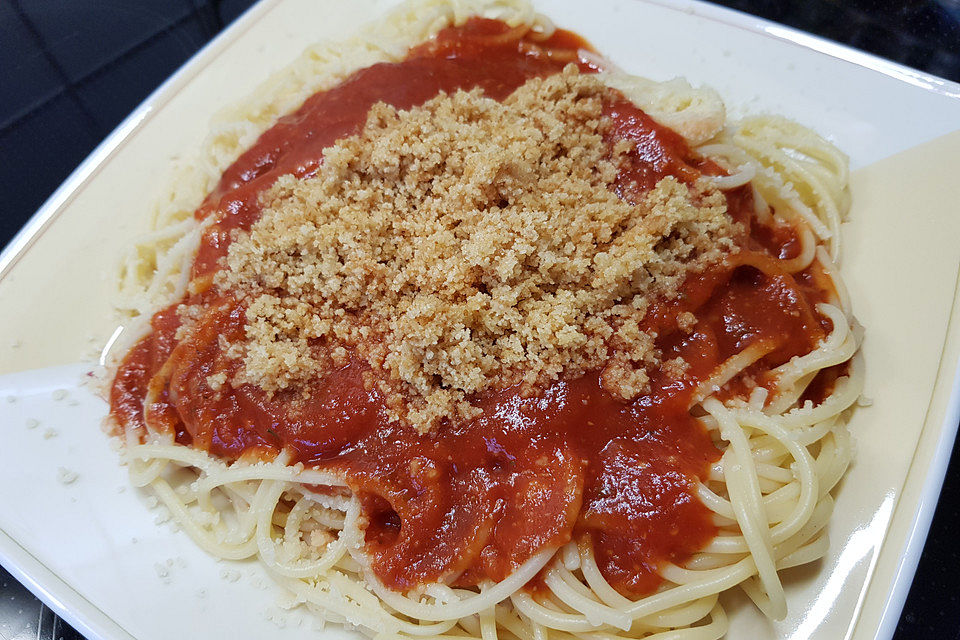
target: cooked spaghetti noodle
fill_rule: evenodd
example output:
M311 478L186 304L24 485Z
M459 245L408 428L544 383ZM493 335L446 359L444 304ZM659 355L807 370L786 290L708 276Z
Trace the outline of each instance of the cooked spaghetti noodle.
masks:
M626 76L522 2L434 2L409 5L347 44L314 48L215 128L201 158L156 212L155 230L125 260L121 280L129 339L118 352L110 403L134 484L151 489L201 548L222 559L257 558L296 600L325 620L347 623L375 637L463 637L720 638L728 627L718 595L739 587L773 620L785 616L787 605L779 571L823 557L834 489L852 455L844 415L862 391L861 337L838 271L840 221L846 208L846 160L836 148L800 125L768 115L727 124L718 96L680 81L657 83ZM357 202L393 207L427 179L417 173L433 156L402 135L463 142L473 152L498 131L517 126L528 141L550 132L548 115L575 129L577 143L556 142L571 154L542 155L538 168L508 165L541 181L563 169L583 199L577 207L560 207L527 235L588 230L601 240L540 245L571 260L543 279L508 279L531 302L521 315L509 310L486 343L480 325L434 348L409 342L420 331L445 336L451 314L415 325L377 324L367 318L408 302L391 291L442 299L457 265L442 269L441 285L409 275L418 257L388 234L376 248L375 273L422 283L366 290L366 308L325 282L322 270L301 278L314 259L300 237L294 251L281 236L291 225L337 232L332 249L317 230L307 237L324 251L372 240L371 213L349 218ZM397 97L393 109L374 105L393 80L416 92L410 69L421 63L438 78L454 58L450 84L424 85L422 97ZM289 148L311 112L346 125L315 129L307 154L250 164L271 148ZM452 224L470 239L515 213L511 199L498 192L477 225L474 209ZM582 314L544 341L524 328L554 321L540 309ZM407 182L386 183L394 153L411 166ZM515 69L516 78L491 77L476 61L499 55L497 70ZM365 90L375 96L348 117L335 110ZM314 423L341 425L324 443L311 435ZM269 340L251 344L255 322L267 322ZM429 192L447 217L458 200ZM488 275L508 260L500 247L497 260L475 267ZM647 261L644 272L617 269L640 254ZM592 211L602 211L611 229L597 232ZM349 399L365 393L378 400L373 410ZM571 272L586 255L591 266L578 281ZM285 280L253 269L266 259ZM348 336L377 330L372 347ZM320 328L290 330L305 314ZM429 206L405 200L411 220ZM576 308L557 292L576 286ZM385 229L405 223L389 208ZM440 243L431 230L414 248ZM336 263L351 266L366 244ZM326 200L337 204L327 218L317 212ZM531 202L550 208L550 192ZM540 142L512 155L538 153ZM437 163L455 163L455 148ZM468 364L483 375L460 376ZM471 172L457 164L464 185Z

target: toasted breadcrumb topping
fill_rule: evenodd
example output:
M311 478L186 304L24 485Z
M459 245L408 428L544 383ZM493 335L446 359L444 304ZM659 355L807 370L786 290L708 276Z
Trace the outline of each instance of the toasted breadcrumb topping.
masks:
M685 311L678 314L677 323L680 330L688 334L692 332L697 322L697 317L691 312Z
M478 413L470 399L485 390L521 384L533 391L555 380L603 368L602 383L612 393L629 400L649 389L649 369L661 365L652 334L642 329L644 314L654 299L675 297L688 274L720 261L733 250L733 227L720 191L694 191L672 178L665 178L636 205L619 198L611 188L631 144L604 141L609 122L602 115L603 98L613 90L571 66L559 75L529 81L500 104L476 90L440 96L406 112L380 103L371 109L363 132L328 147L316 176L305 179L284 176L264 196L262 218L234 241L215 284L246 303L246 343L234 346L244 365L235 383L253 383L270 392L301 386L347 360L351 351L366 360L392 416L426 431L443 419L469 419ZM667 368L682 373L685 364L671 360Z

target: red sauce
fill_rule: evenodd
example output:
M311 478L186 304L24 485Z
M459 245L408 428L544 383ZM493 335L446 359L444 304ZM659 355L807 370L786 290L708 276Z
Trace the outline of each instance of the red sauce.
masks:
M805 283L777 270L773 257L793 257L796 235L754 226L744 237L739 262L690 278L679 301L653 307L646 319L667 359L681 355L691 366L680 379L657 373L651 393L629 404L614 399L600 387L600 372L556 383L532 398L510 387L475 398L484 415L466 424L446 424L426 436L385 418L383 398L364 384L365 363L356 361L311 385L309 401L296 400L282 393L270 398L250 384L216 394L207 384L210 374L232 374L238 365L223 354L220 335L229 341L243 337L244 309L238 301L208 292L190 300L207 309L191 341L177 343L175 306L154 316L152 332L130 352L117 374L111 393L111 411L120 423L145 427L143 399L150 387L156 391L146 409L150 429L176 434L177 440L233 461L243 455L273 456L283 447L308 466L342 471L369 519L366 540L377 576L398 590L451 577L461 586L504 577L539 550L583 538L591 539L603 574L624 595L650 594L660 582L654 570L661 561L683 562L716 535L709 512L695 497L694 486L721 453L688 410L696 386L727 358L751 344L762 342L768 353L756 366L766 370L811 349L826 330L812 308L824 290L814 273ZM554 73L575 58L584 41L562 30L542 44L509 37L505 24L476 18L411 51L403 62L376 65L353 74L339 86L309 98L298 111L282 119L232 165L196 215L216 216L194 265L195 276L211 273L226 250L230 228L247 228L260 216L256 197L281 175L311 176L322 161L322 149L341 137L358 131L370 106L380 99L403 109L424 102L440 91L477 87L501 99L529 78ZM638 144L615 184L620 196L633 201L667 174L689 182L720 169L692 153L679 135L660 126L624 99L607 104L606 112L614 121L611 139L630 138ZM731 216L747 225L753 206L748 188L728 193ZM690 334L678 330L676 317L683 311L694 311L699 321Z
M560 29L544 42L534 45L528 41L505 37L511 32L499 21L473 19L460 28L443 30L435 39L414 48L401 63L382 63L357 71L336 87L313 95L295 112L282 118L228 169L196 215L201 218L215 213L219 221L207 231L194 266L196 276L216 269L216 260L226 254L230 228L247 229L259 216L258 195L286 173L304 177L314 174L322 161L322 150L339 139L359 132L372 105L381 101L403 110L422 104L442 91L449 93L479 87L490 97L500 100L531 78L554 74L572 61L588 72L591 66L577 57L577 49L590 46L575 34Z

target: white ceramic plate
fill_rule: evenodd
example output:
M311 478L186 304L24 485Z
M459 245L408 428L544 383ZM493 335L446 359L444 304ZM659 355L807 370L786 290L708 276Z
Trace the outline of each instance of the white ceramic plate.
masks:
M538 3L559 25L579 32L626 70L660 80L683 74L695 84L711 84L725 97L732 115L761 111L779 112L821 131L851 155L855 206L845 230L843 273L852 291L855 311L867 329L867 392L875 405L857 411L850 425L858 444L857 460L840 487L828 556L814 567L786 573L790 614L782 623L770 624L736 596L725 600L732 617L731 638L887 638L893 633L932 515L958 420L960 333L955 318L960 222L951 209L960 196L953 169L960 164L960 135L946 136L960 125L960 86L764 21L699 3L564 0ZM106 405L81 384L90 363L111 334L110 284L116 256L147 223L147 213L172 159L197 148L216 109L237 101L315 40L340 39L393 4L390 0L324 1L263 2L226 30L149 98L74 172L0 256L0 532L0 562L55 610L91 638L152 640L179 636L233 639L300 636L313 623L296 612L280 611L269 581L254 564L216 562L202 553L132 489L98 426Z

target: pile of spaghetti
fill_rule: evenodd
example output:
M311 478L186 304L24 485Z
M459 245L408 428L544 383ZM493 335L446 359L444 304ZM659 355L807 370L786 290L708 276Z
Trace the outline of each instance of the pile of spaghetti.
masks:
M312 49L258 93L257 100L223 116L200 161L188 168L157 212L156 231L134 247L122 270L127 346L117 348L109 389L111 429L123 437L133 482L154 492L200 547L224 559L258 558L298 604L377 637L448 636L538 640L547 636L641 637L722 637L728 626L718 595L739 586L770 619L782 619L787 606L779 571L823 557L834 489L851 459L844 415L861 394L860 335L836 268L840 219L846 207L846 159L824 139L794 123L770 116L728 123L716 94L678 81L655 83L618 72L575 35L555 28L524 4L428 0L406 6L349 43Z

